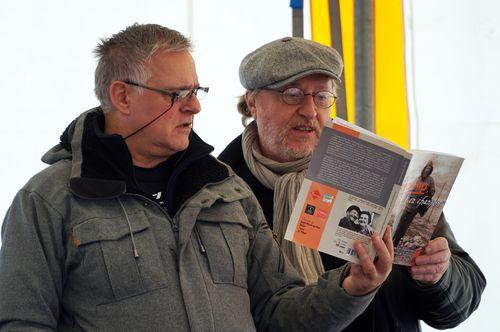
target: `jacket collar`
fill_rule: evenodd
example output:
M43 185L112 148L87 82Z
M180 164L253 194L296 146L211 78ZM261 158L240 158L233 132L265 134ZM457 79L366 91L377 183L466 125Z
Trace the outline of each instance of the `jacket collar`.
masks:
M94 108L82 114L69 125L61 136L60 142L45 154L41 159L47 163L52 164L62 159L71 159L71 170L69 183L70 191L78 197L87 199L102 198L113 198L128 192L136 192L138 187L135 180L132 159L126 144L122 137L116 134L109 135L104 133L104 115L100 108ZM228 168L209 155L213 151L213 147L202 141L195 133L191 131L189 147L181 152L167 187L167 197L171 202L176 201L177 206L207 183L220 182L230 174Z

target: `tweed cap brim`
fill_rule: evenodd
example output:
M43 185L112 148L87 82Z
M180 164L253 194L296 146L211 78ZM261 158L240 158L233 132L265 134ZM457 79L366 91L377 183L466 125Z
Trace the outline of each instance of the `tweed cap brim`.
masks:
M297 80L310 75L317 74L322 74L337 80L339 80L342 73L343 65L342 60L338 52L332 48L306 39L294 37L285 37L266 44L247 55L241 62L239 70L240 82L248 90L263 88L277 89L288 85Z

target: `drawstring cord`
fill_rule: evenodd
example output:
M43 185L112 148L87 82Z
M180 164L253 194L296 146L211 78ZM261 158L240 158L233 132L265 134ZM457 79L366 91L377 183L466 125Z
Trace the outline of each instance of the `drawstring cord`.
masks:
M131 224L130 220L123 204L120 198L118 198L118 201L125 215L129 230L131 238L133 248L134 258L139 258L139 254L136 246L134 236L132 231Z

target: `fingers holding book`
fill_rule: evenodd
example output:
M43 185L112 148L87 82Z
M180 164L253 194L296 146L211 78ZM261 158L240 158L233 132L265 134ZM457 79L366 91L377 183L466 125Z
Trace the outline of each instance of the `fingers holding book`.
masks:
M363 245L358 240L354 246L359 258L359 264L351 264L351 268L349 274L343 282L343 287L349 295L359 296L367 294L378 288L385 280L391 271L394 254L393 244L391 238L390 229L387 228L382 239L376 234L372 234L372 242L378 257L372 261Z
M423 251L415 260L415 265L409 268L413 279L420 282L428 284L436 284L442 277L448 268L451 255L447 239L441 236L430 241L426 246Z

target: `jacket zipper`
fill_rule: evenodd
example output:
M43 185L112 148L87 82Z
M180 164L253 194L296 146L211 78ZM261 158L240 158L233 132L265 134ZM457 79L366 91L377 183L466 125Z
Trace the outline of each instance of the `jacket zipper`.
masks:
M199 246L201 254L202 253L206 253L206 249L203 243L201 236L200 236L198 228L196 224L195 224L194 228L194 232L196 236Z
M135 197L146 201L157 206L166 217L169 222L170 222L172 230L177 234L176 236L177 246L178 248L178 233L179 229L178 225L176 221L180 212L186 206L190 199L187 199L178 209L176 213L172 219L169 214L165 211L163 207L154 201L144 196L138 194L130 193L124 193L124 195ZM196 221L193 228L196 238L199 245L200 252L206 253L206 248L203 243L202 239L197 228ZM218 182L210 183L206 184L202 187L196 193L191 196L191 198L194 197L207 187L211 185L216 185L225 182L231 175L226 178ZM177 265L179 262L177 259ZM282 264L280 261L280 265Z
M172 230L177 233L178 231L178 226L177 224L164 209L163 207L156 202L146 197L138 194L130 193L126 193L123 195L135 197L154 205L158 207L165 216L171 225Z

